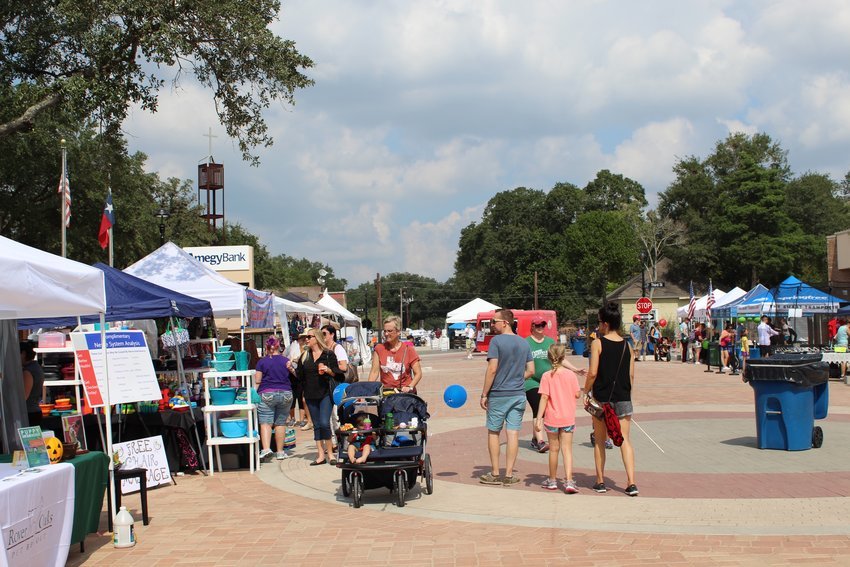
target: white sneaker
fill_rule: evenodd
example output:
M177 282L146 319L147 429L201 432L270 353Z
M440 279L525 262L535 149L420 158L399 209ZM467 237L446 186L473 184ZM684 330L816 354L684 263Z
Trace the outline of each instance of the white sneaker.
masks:
M289 456L286 452L282 451L280 452L276 452L275 455L276 460L283 460L289 457Z
M269 449L262 449L259 454L259 460L262 462L266 462L270 461L272 457L275 454Z
M565 484L565 488L564 489L566 494L573 494L578 493L578 489L576 486L575 482L572 480L567 480Z

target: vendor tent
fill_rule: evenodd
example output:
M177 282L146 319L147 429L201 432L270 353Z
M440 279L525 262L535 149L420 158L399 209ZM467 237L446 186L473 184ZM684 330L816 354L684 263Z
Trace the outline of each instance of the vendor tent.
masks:
M730 305L745 296L747 292L739 287L735 287L724 295L721 300L716 302L712 309L712 317L716 319L720 319L728 317L726 309Z
M158 318L171 316L190 317L199 317L212 315L212 308L208 301L194 298L165 288L101 263L97 263L93 266L102 271L105 279L106 303L105 321L114 321ZM18 323L20 328L28 328L73 327L77 325L77 318L58 318L21 319ZM99 321L98 317L86 316L80 318L84 324Z
M3 276L0 286L0 319L87 315L102 312L106 305L103 273L95 268L24 245L0 236L0 272Z
M693 316L694 320L701 320L705 319L707 303L709 295L707 294L698 299L696 302ZM714 289L712 293L716 305L727 293L719 289ZM687 305L677 309L677 316L682 317L686 317L688 312L688 306Z
M352 313L343 306L325 291L322 296L316 303L341 317L344 322L343 326L340 330L340 335L344 338L349 335L356 338L358 349L361 355L362 364L368 364L371 360L371 351L367 346L366 330L362 328L361 319L356 315Z
M168 242L147 256L141 259L124 270L125 272L161 286L193 297L208 300L215 315L221 317L243 317L246 305L246 287L225 278L196 260L189 254L172 242Z
M0 267L4 276L0 281L0 367L0 407L3 423L2 433L6 451L11 450L10 443L18 447L17 428L24 426L26 414L23 391L23 381L16 318L32 317L88 315L105 311L106 303L103 272L92 267L27 246L0 236Z
M753 288L746 292L743 296L728 302L725 301L725 297L722 305L713 308L713 314L716 318L723 319L738 316L739 313L743 313L742 307L753 304L754 303L760 305L764 296L770 291L762 284L758 284Z
M475 321L479 312L491 311L499 309L501 307L479 298L477 298L448 313L446 317L447 324L471 321Z
M803 315L810 315L816 313L836 313L842 300L803 282L794 276L791 276L777 286L737 306L738 313L747 314L774 314L796 309L801 311Z

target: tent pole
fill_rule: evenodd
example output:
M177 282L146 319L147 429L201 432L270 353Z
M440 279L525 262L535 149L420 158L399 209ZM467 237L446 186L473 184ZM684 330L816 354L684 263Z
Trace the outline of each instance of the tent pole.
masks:
M187 403L189 403L189 411L192 418L193 424L196 424L194 412L196 408L192 408L191 403L191 397L190 390L186 382L183 364L179 346L175 339L175 347L179 381L181 389L185 389L187 393ZM199 451L199 455L202 467L202 471L206 474L206 466L203 455L203 451L196 425L192 425ZM173 323L173 317L169 317L169 325L171 326L172 336L177 337L176 330Z
M109 386L109 377L105 325L105 314L101 311L100 316L101 348L103 356L104 379L106 397L104 406L105 410L106 432L106 453L109 458L109 463L108 467L109 473L109 486L114 488L114 462L112 457L114 450L113 446L111 416L112 407ZM117 514L116 505L116 497L115 490L109 490L110 500L110 507L112 515L113 525ZM120 486L116 488L120 491Z

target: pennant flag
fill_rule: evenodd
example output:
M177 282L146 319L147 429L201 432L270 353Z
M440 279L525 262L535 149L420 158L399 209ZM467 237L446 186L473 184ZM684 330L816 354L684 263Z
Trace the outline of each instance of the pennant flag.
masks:
M695 310L696 303L696 299L694 293L692 280L691 279L689 287L690 300L689 301L687 318L691 320L693 319Z
M64 206L65 212L64 225L66 228L70 226L71 212L71 197L69 184L65 170L64 172L63 170L58 189L58 193L64 194L65 205Z
M706 314L706 318L710 323L711 319L711 309L715 303L715 300L713 296L712 281L711 283L711 279L709 282L708 295L705 314Z
M104 250L108 246L110 241L109 230L113 227L115 223L113 205L111 191L109 191L107 195L106 201L98 233L98 239L101 246Z

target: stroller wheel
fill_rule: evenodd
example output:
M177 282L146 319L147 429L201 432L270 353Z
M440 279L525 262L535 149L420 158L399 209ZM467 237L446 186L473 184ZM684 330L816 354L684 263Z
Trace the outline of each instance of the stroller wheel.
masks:
M398 507L404 507L406 501L404 500L407 488L405 474L401 471L396 472L396 481L395 485L397 502Z
M342 493L344 497L349 497L351 492L351 488L348 479L348 473L346 471L342 471L341 478L342 489Z
M353 475L351 483L351 491L353 499L353 504L354 508L358 508L362 506L363 490L362 480L359 474Z
M433 473L430 455L426 453L424 457L423 471L422 474L425 480L425 493L429 495L433 493Z

